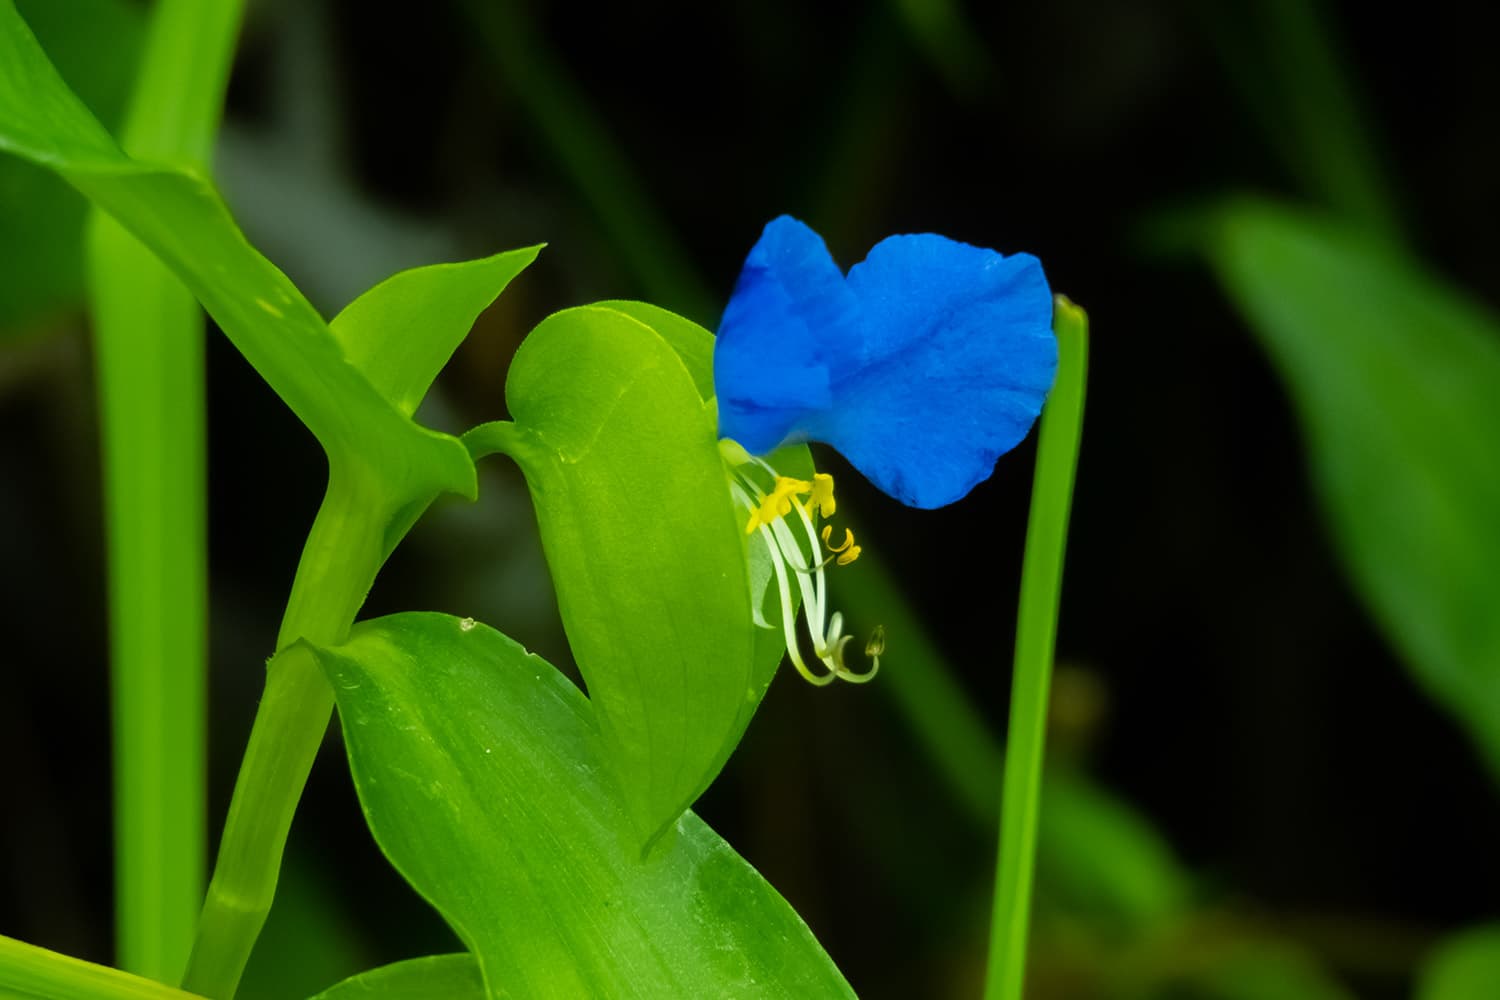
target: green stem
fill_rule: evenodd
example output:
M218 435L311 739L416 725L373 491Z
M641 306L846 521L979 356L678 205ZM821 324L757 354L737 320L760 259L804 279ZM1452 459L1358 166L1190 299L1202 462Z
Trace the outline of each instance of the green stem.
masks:
M17 1000L53 1000L64 997L74 1000L193 1000L193 995L129 973L88 962L0 936L0 996Z
M1022 996L1035 855L1047 709L1070 506L1082 425L1086 376L1087 316L1062 296L1056 298L1054 323L1059 345L1059 364L1055 383L1041 419L1038 452L1022 576L1012 690L1001 807L998 870L993 907L985 1000L1018 1000Z
M206 841L206 540L202 315L195 301L152 255L114 222L96 213L88 237L89 283L96 338L108 546L113 710L117 952L121 967L162 981L175 981L187 957L202 896ZM135 156L188 162L204 170L217 125L242 6L240 0L160 0L153 16L141 70L121 137Z
M185 988L212 998L232 997L272 904L285 844L295 810L332 714L333 696L311 653L295 644L300 638L323 645L343 642L385 556L385 532L391 518L384 506L369 499L370 491L334 467L326 495L304 549L278 639L278 652L268 665L265 694L259 706L237 781L184 984Z

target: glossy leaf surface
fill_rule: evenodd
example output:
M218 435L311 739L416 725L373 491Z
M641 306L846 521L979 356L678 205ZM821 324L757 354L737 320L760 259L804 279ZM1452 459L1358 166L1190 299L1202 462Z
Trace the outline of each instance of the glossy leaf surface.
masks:
M1500 775L1500 579L1500 469L1495 443L1500 437L1500 322L1381 243L1318 218L1263 204L1246 203L1227 210L1212 256L1222 278L1276 364L1296 404L1306 436L1312 473L1341 555L1357 590L1421 684L1466 726L1496 774Z
M732 751L779 662L780 651L760 639L752 618L743 526L732 505L712 415L679 353L654 329L616 309L596 306L567 310L548 318L527 337L512 363L506 394L515 424L488 425L470 434L470 445L481 439L513 456L526 474L570 643L597 710L603 756L617 777L644 843L664 831L711 781Z
M852 994L799 917L737 854L693 814L684 814L654 851L642 858L633 824L599 756L595 712L589 701L551 666L485 625L436 614L403 614L357 626L348 644L318 654L335 690L355 782L370 827L393 865L442 913L478 960L492 997L840 997Z

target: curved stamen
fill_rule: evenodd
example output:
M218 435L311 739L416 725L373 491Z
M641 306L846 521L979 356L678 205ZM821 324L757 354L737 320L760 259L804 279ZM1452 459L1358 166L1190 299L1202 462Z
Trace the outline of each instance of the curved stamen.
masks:
M733 498L748 512L746 534L758 533L771 559L782 615L782 624L789 656L795 668L809 682L822 687L837 679L861 684L875 677L884 648L884 628L877 628L864 648L871 665L865 672L850 670L845 661L845 649L853 638L843 634L843 615L836 611L829 618L828 582L823 571L832 563L845 566L857 559L862 550L847 527L839 546L831 542L832 525L825 525L820 536L814 518L831 516L835 510L832 475L815 473L811 482L781 475L766 461L739 450L725 452ZM815 674L802 654L788 572L795 575L815 655L828 672ZM747 467L754 465L772 479L769 492L761 487ZM794 509L802 525L805 548L788 522ZM827 558L817 558L826 547Z

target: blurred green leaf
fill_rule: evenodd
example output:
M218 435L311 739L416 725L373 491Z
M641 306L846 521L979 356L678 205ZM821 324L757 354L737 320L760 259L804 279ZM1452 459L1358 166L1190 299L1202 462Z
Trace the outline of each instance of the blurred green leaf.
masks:
M204 319L200 305L155 255L108 216L91 212L84 248L99 405L107 550L114 789L116 952L120 967L163 981L176 981L188 959L203 903L207 847L207 505ZM119 141L134 155L188 165L206 172L220 121L244 5L242 0L161 0L154 4Z
M1357 73L1352 69L1331 4L1317 0L1257 0L1247 3L1193 4L1183 9L1201 22L1251 118L1259 125L1265 144L1282 158L1292 181L1307 195L1345 218L1394 243L1400 238L1400 209L1385 165L1387 160Z
M614 770L643 839L648 842L671 824L711 782L735 746L779 663L781 649L760 642L752 620L743 531L732 504L713 417L677 352L654 330L618 310L596 306L566 310L543 321L522 344L511 366L505 395L516 423L489 424L465 437L472 447L505 451L521 465L532 494L565 628L598 715L603 757Z
M1271 942L1250 943L1214 960L1212 968L1195 980L1194 989L1189 995L1209 1000L1353 1000L1353 995L1324 972L1314 959L1295 947Z
M488 627L438 614L403 614L357 626L346 645L317 653L333 685L357 789L371 829L394 866L444 915L479 961L492 997L702 996L852 997L840 975L787 903L694 814L683 814L652 854L640 856L634 823L604 771L593 704L548 664Z
M1211 254L1220 275L1277 366L1295 402L1307 438L1312 474L1337 544L1357 590L1422 685L1466 726L1496 774L1500 776L1500 613L1500 468L1494 444L1500 436L1500 327L1492 316L1377 240L1311 215L1259 202L1244 202L1226 209Z
M1184 912L1190 901L1191 883L1163 838L1126 804L1113 798L1076 775L1048 773L1043 789L1038 834L1038 891L1102 922L1138 929L1160 925Z
M6 255L6 267L0 271L0 338L20 332L47 313L76 304L83 297L83 227L87 203L52 173L11 157L0 159L0 246L25 250ZM117 123L133 80L144 27L141 8L124 0L23 0L18 6L64 77L104 122Z
M994 71L994 65L978 31L965 15L961 5L951 0L891 0L912 38L952 92L960 97L971 97Z
M1468 929L1444 940L1421 968L1415 993L1417 1000L1488 1000L1500 992L1500 924L1491 923Z
M316 995L310 1000L484 1000L487 996L478 964L470 954L428 956L399 962L362 973L344 981Z
M458 5L472 23L474 35L507 90L504 99L525 113L562 175L571 181L604 235L647 295L685 314L701 317L717 315L717 297L708 290L648 194L645 185L601 115L590 106L586 91L557 56L535 19L540 8L524 0L462 0Z

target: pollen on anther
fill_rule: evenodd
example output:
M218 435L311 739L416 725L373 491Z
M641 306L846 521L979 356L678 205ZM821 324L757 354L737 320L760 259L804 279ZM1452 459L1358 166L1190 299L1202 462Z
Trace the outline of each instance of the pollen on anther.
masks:
M841 566L845 566L857 560L862 551L862 547L854 543L854 537L851 530L846 527L844 537L840 544L836 546L832 544L831 539L832 525L825 525L821 533L822 541L832 555L837 556L836 563Z
M836 510L836 504L834 496L834 484L833 477L826 473L815 473L808 502L809 508L816 507L820 515L825 518L832 517Z
M814 487L809 482L788 477L777 477L771 492L765 496L751 512L746 527L746 534L752 534L758 527L771 525L775 520L790 513L794 501L800 502L797 498Z

